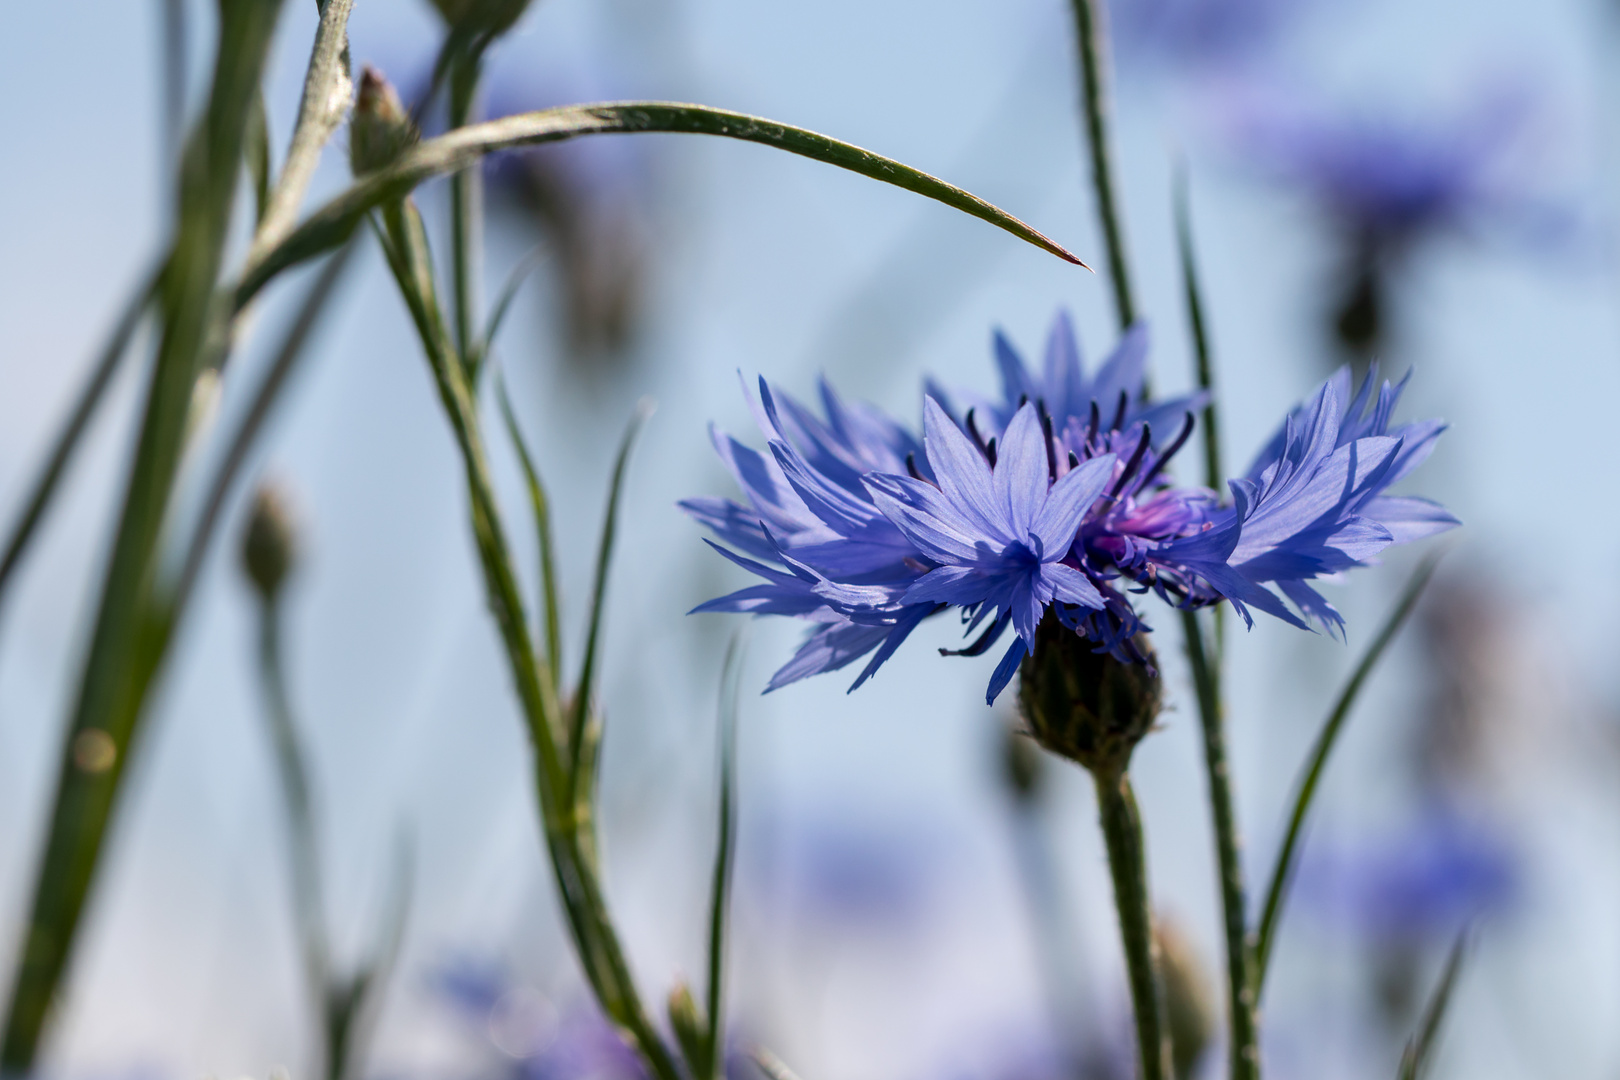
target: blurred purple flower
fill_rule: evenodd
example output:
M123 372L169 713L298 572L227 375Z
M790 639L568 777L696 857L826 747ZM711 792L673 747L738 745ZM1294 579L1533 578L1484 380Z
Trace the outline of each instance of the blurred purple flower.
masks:
M1120 53L1127 62L1134 60L1156 61L1174 69L1227 67L1250 60L1276 46L1288 24L1310 7L1319 6L1319 0L1113 0L1109 5Z
M1484 820L1465 817L1457 811L1434 802L1410 825L1357 848L1319 850L1303 866L1301 888L1311 907L1329 919L1346 923L1366 940L1407 948L1451 939L1468 921L1507 910L1519 896L1521 867L1516 851L1503 833Z
M770 443L767 457L714 430L712 440L749 502L699 497L680 505L738 552L711 546L765 580L693 609L796 616L818 624L793 659L773 676L767 691L872 654L851 690L871 676L922 620L951 606L959 609L968 632L989 624L960 655L982 655L1012 626L1016 636L991 677L986 699L994 701L1033 644L1035 628L1050 609L1063 625L1127 662L1143 659L1131 639L1146 629L1124 592L1153 592L1176 607L1197 608L1228 600L1247 622L1251 606L1303 628L1312 621L1337 634L1343 619L1307 582L1364 563L1390 544L1420 539L1456 525L1456 519L1435 503L1383 494L1429 454L1444 425L1432 420L1389 430L1401 389L1368 376L1352 400L1348 370L1336 374L1290 416L1244 477L1230 482L1234 505L1222 506L1211 490L1173 487L1163 468L1192 434L1194 398L1159 406L1141 399L1142 333L1134 330L1094 379L1085 379L1066 319L1059 317L1043 378L1034 379L1005 340L997 339L1005 399L956 415L937 387L925 396L923 441L872 409L848 409L823 382L824 419L761 380L756 420ZM1179 431L1167 444L1155 438L1152 422L1173 409L1181 411Z

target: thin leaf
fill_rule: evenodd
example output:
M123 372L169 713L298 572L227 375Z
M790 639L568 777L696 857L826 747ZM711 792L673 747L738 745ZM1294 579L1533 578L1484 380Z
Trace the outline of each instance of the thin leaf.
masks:
M478 343L475 355L470 358L470 370L469 381L476 385L480 372L511 305L528 274L542 262L547 251L542 247L536 247L517 264L509 275Z
M1412 612L1422 592L1432 577L1443 552L1438 552L1426 558L1412 575L1395 608L1372 641L1339 696L1317 738L1311 755L1301 773L1286 834L1273 869L1255 945L1255 983L1257 1000L1264 983L1276 931L1296 866L1305 820L1329 756L1360 691L1387 648Z
M706 1059L712 1075L698 1080L719 1080L723 1061L724 965L735 832L736 773L735 750L742 649L740 632L731 639L724 662L719 710L720 794L716 852L711 885L708 955Z
M275 246L250 259L235 293L235 307L240 309L276 274L342 242L374 207L401 200L426 179L465 168L489 153L513 147L559 141L592 134L664 132L714 135L758 143L831 164L929 197L994 225L1069 262L1085 266L1075 255L1008 213L959 188L896 161L807 130L740 113L697 105L665 102L628 102L578 105L516 115L461 128L417 145L391 166L365 176L313 214Z
M542 591L544 644L547 662L554 681L561 668L561 634L555 557L548 498L512 408L504 379L498 379L496 384L497 396L504 421L518 455L527 486L538 539L540 558L540 583Z
M598 648L610 558L616 531L618 507L630 451L641 427L654 410L651 401L644 398L638 405L626 429L617 454L610 482L606 512L599 544L583 663L572 701L572 717L569 727L569 746L572 757L569 779L571 785L578 782L582 757L580 751L594 689Z
M255 197L255 223L262 223L269 209L272 178L272 170L268 120L262 91L255 96L248 120L248 127L245 135L246 151L246 162Z
M757 1046L752 1049L750 1056L759 1069L771 1080L799 1080L796 1074L778 1057L766 1048Z
M53 447L40 472L24 509L13 529L0 560L0 602L4 597L8 582L26 551L56 492L58 483L78 446L117 369L143 316L151 302L161 274L161 269L148 274L120 316Z
M1213 367L1204 308L1197 269L1186 167L1184 162L1178 162L1175 174L1174 197L1178 246L1189 325L1193 339L1198 386L1209 396L1202 415L1206 487L1218 492L1224 489L1225 477L1221 467L1216 404L1213 394Z
M1468 946L1469 932L1466 926L1459 934L1450 952L1440 980L1425 1007L1420 1026L1406 1045L1399 1070L1399 1080L1418 1080L1427 1073L1437 1042L1437 1038L1452 996Z
M388 984L398 961L411 904L411 885L414 875L414 848L407 833L402 832L395 848L394 869L383 916L378 923L378 933L366 961L346 985L335 984L329 988L327 1080L355 1080L364 1075L364 1066Z

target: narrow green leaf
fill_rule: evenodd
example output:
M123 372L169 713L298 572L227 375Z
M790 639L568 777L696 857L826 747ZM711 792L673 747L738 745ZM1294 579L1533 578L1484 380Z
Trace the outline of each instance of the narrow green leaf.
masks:
M1189 325L1193 340L1198 385L1209 397L1202 415L1206 486L1220 494L1224 489L1225 479L1220 460L1217 410L1213 393L1213 363L1196 261L1187 174L1185 162L1178 162L1175 174L1174 195L1178 246Z
M4 597L9 580L26 551L53 498L62 475L76 450L117 369L151 301L161 273L160 268L147 274L121 314L101 352L43 466L0 558L0 602Z
M544 260L546 248L537 246L517 264L507 278L494 309L478 342L475 355L470 360L470 381L476 386L483 365L519 289L529 273Z
M581 761L580 751L594 689L598 648L610 558L616 530L618 508L630 450L641 427L654 410L651 401L644 398L638 405L626 429L617 454L610 482L607 505L598 550L585 650L579 679L574 689L569 730L569 747L572 760L569 774L570 784L577 783Z
M1320 732L1298 782L1286 834L1271 875L1267 896L1255 943L1255 983L1257 1000L1264 983L1277 928L1296 866L1304 824L1329 756L1360 691L1391 642L1411 614L1422 592L1430 580L1444 551L1432 554L1421 563L1408 582L1395 608L1373 639L1339 696Z
M706 1061L711 1071L710 1075L696 1080L719 1080L723 1059L724 970L730 887L735 835L736 769L735 755L738 702L742 662L741 630L729 643L723 668L718 717L720 783L717 843L711 886L708 953Z
M248 126L245 134L246 162L255 197L255 223L262 223L269 209L272 180L272 168L268 121L262 90L255 96L248 120Z
M1425 1007L1420 1026L1406 1045L1400 1065L1399 1080L1419 1080L1427 1073L1438 1039L1438 1035L1453 994L1467 950L1470 931L1465 927L1459 934L1450 952L1440 980Z
M393 165L365 176L315 212L280 242L248 263L236 291L235 305L239 310L276 274L342 242L373 208L405 198L417 185L434 176L457 171L494 151L597 134L661 132L712 135L759 143L836 166L921 194L985 221L1070 262L1085 265L1069 251L1010 214L961 189L901 163L811 131L744 114L697 105L665 102L625 102L577 105L512 116L461 128L417 145Z
M497 396L504 421L518 456L525 478L538 537L544 641L547 662L554 681L561 670L561 634L554 546L549 509L549 501L511 405L504 379L498 379L496 384Z

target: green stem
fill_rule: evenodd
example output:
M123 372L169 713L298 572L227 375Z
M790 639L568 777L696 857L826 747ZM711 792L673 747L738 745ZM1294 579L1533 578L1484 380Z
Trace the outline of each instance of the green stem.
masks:
M588 808L568 799L567 769L562 755L567 741L551 670L541 664L529 633L525 607L495 495L481 429L463 363L444 326L433 283L425 233L414 205L396 202L383 210L387 256L419 334L464 464L473 529L489 599L536 752L536 787L551 865L583 970L604 1010L629 1039L657 1080L682 1080L680 1070L643 1008L609 915L594 856L593 825Z
M1219 660L1208 655L1197 613L1188 609L1181 612L1196 691L1204 741L1204 753L1218 859L1227 962L1230 1039L1230 1076L1235 1080L1257 1080L1259 1073L1258 1036L1252 959L1246 930L1246 894L1241 855L1241 843L1233 800L1224 735L1224 711L1221 698Z
M1120 328L1128 328L1136 321L1137 313L1130 277L1108 135L1109 103L1106 86L1107 73L1104 67L1107 50L1106 32L1099 0L1072 0L1076 23L1084 118L1098 215L1103 229L1116 312Z
M450 181L453 299L457 350L468 364L477 364L483 345L478 339L478 297L483 199L481 162L454 172ZM449 79L449 122L451 129L463 127L471 121L481 73L481 57L472 55L462 57L453 63Z
M1163 1030L1156 969L1156 959L1141 820L1128 777L1122 772L1117 778L1095 775L1101 827L1105 838L1133 1004L1142 1080L1168 1080L1173 1074L1170 1059L1170 1047Z
M317 840L307 758L294 721L281 650L281 612L279 598L273 597L260 604L258 664L268 728L287 821L287 840L294 910L302 947L309 990L324 1022L328 1011L324 1006L330 981L330 951L326 936ZM334 1059L334 1035L323 1022L318 1054L323 1064L321 1075L334 1080L341 1064Z

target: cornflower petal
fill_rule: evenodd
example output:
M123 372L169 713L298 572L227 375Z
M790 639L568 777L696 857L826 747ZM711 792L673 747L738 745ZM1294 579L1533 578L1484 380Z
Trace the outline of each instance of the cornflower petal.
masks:
M1013 538L1006 530L994 493L991 468L983 455L936 401L929 397L924 403L926 452L940 490L977 533L1004 544Z
M1088 460L1058 479L1047 494L1044 506L1030 526L1030 533L1038 540L1043 559L1050 561L1063 557L1072 546L1081 522L1111 480L1116 460L1115 455L1105 454Z
M1022 539L1029 536L1032 523L1045 502L1049 484L1046 441L1035 405L1029 402L1020 408L1008 426L1001 443L993 476L994 490L1001 514L1012 539ZM936 469L943 483L943 470Z

